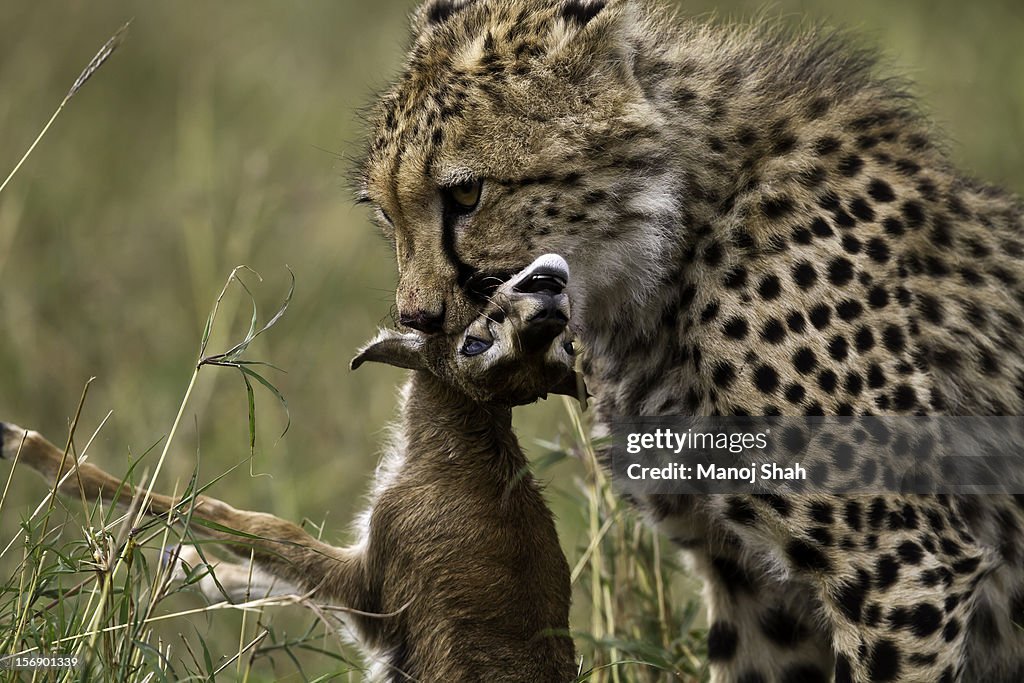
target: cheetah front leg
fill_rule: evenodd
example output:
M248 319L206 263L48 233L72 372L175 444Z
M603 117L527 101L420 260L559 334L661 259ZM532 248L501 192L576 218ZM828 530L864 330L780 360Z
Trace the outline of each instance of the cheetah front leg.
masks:
M834 664L828 634L821 629L815 614L817 603L810 596L809 587L797 581L780 579L764 561L760 564L734 542L727 547L720 547L711 552L702 551L694 556L694 570L704 578L704 596L709 618L708 654L713 683L823 683L830 680Z
M749 556L762 557L774 575L789 577L787 585L804 587L788 599L808 605L805 615L826 626L835 662L832 676L818 670L815 677L764 678L769 681L830 681L833 675L836 683L954 683L961 680L967 598L973 593L972 581L987 567L987 555L950 531L942 533L922 522L944 513L943 506L926 496L793 496L712 496L710 515L732 540L727 547L745 547Z

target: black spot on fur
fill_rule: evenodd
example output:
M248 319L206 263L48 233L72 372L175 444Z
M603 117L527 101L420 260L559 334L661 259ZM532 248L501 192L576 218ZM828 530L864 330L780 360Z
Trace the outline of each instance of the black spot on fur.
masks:
M855 154L851 154L844 157L840 161L838 167L841 174L847 177L852 177L857 175L863 167L864 163L861 157Z
M727 321L723 327L723 332L727 337L738 340L742 340L746 337L749 328L746 320L739 317L733 317Z
M810 229L817 237L829 237L835 233L824 218L818 216L811 223Z
M781 218L787 215L793 211L793 202L788 196L780 195L779 196L771 197L764 199L761 204L761 211L765 217L772 220Z
M873 221L875 217L875 212L867 201L862 197L857 197L850 202L850 210L854 216L863 221Z
M761 281L758 287L759 294L763 299L768 301L776 299L781 292L781 286L779 278L774 275L766 275Z
M756 131L749 127L744 127L737 133L737 142L742 146L749 147L757 142L758 136Z
M800 539L795 539L788 544L787 549L787 554L794 565L799 569L811 571L828 571L832 569L832 564L828 558L820 549L809 543Z
M722 621L716 621L711 626L708 633L708 658L712 661L727 661L733 658L737 650L739 639L738 632L732 624Z
M875 237L868 241L867 255L873 260L879 263L886 263L889 259L890 255L890 251L886 241L879 237Z
M839 608L852 623L860 623L864 602L871 585L871 578L869 573L862 569L858 569L856 579L843 583L837 592L836 599Z
M889 216L883 222L883 227L889 236L898 237L904 234L904 226L901 220L895 217Z
M980 563L980 557L974 557L966 558L958 561L953 564L953 572L960 574L971 574L976 570Z
M946 642L953 642L959 634L961 629L959 621L955 618L950 618L943 630L943 637Z
M890 185L884 181L879 179L872 179L869 185L868 192L871 198L877 202L887 203L895 200L895 195Z
M924 638L938 631L942 624L943 615L941 610L929 603L921 603L914 608L910 613L909 624L912 632L918 637Z
M826 673L815 665L807 664L797 664L786 668L782 673L780 681L783 683L829 683L831 679Z
M741 267L737 267L728 272L723 279L723 283L727 288L734 289L741 289L746 285L747 279L747 271Z
M826 304L818 304L809 311L809 319L816 329L821 330L825 329L829 325L831 318L831 308Z
M713 373L713 380L716 386L722 389L727 389L731 384L735 376L735 370L731 363L723 361L717 365Z
M745 525L753 525L757 518L756 512L749 502L745 499L741 497L730 497L727 504L726 516L733 521Z
M838 378L835 372L831 370L824 370L819 374L818 381L819 387L825 392L829 394L834 393L836 386L838 382Z
M829 355L834 359L841 362L847 358L849 351L849 345L845 337L838 335L831 339L828 347Z
M892 324L886 326L883 332L883 344L888 350L895 354L902 352L905 348L905 336L903 330L897 325Z
M793 403L798 403L803 400L807 393L803 386L799 384L792 384L785 388L785 399Z
M844 655L838 654L836 657L835 672L835 683L853 683L852 673L849 661Z
M781 517L788 517L791 512L791 507L789 501L784 497L773 494L755 494L753 497L766 503L776 511Z
M777 646L790 649L795 648L808 636L808 631L793 615L780 608L773 608L764 612L760 618L760 627L765 636Z
M703 324L713 321L717 316L720 309L720 305L718 301L712 301L706 305L700 316L700 322Z
M832 136L824 136L815 142L814 148L816 153L821 156L826 156L834 153L839 150L842 144L838 139Z
M853 299L848 299L839 303L836 307L836 313L842 320L849 321L856 319L862 314L863 310L861 303Z
M801 289L809 289L817 282L817 274L812 264L808 261L803 261L794 265L792 273L794 281Z
M895 389L893 395L894 406L897 410L906 411L913 409L916 404L916 392L911 386L904 384L900 384Z
M868 293L868 302L871 307L878 309L885 308L889 302L889 293L881 286L873 286Z
M792 359L794 367L802 374L808 374L814 370L817 364L817 360L813 351L807 347L803 347L795 352Z
M856 501L848 501L845 508L844 514L844 518L848 526L854 531L860 532L863 528L862 513L862 505Z
M908 564L915 565L919 564L923 557L923 550L917 543L908 540L904 542L898 547L897 551L901 559Z
M811 518L819 524L830 525L834 523L834 511L832 505L826 502L816 501L811 504L809 508Z
M836 286L842 286L848 283L852 280L854 273L853 265L851 261L844 257L837 257L830 262L828 267L829 279L832 284Z
M762 330L761 338L770 343L776 344L780 343L784 340L786 333L783 323L778 318L773 318L766 322Z
M713 557L712 564L720 579L730 593L740 590L745 591L751 591L754 587L754 582L750 574L737 563L729 558L721 557Z
M722 245L717 241L711 241L704 250L703 257L704 261L710 266L715 267L720 264L724 255L724 251Z
M775 369L767 365L761 365L755 370L754 377L755 386L763 393L768 394L772 393L777 389L779 381L778 374Z
M899 562L891 555L887 554L880 557L876 564L876 574L875 579L876 585L879 590L885 590L895 584L899 574Z
M868 662L869 678L873 683L880 683L897 679L900 672L900 654L898 649L891 641L881 640L872 648Z
M850 371L847 375L844 382L844 386L847 392L853 396L859 396L863 388L863 379L860 374L854 371Z
M919 228L925 222L925 213L923 208L919 202L911 200L903 203L901 211L905 221L910 228Z

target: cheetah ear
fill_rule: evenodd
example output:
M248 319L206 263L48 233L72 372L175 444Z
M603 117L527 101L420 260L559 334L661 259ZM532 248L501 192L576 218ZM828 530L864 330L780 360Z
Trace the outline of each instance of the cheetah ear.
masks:
M607 0L565 0L562 5L559 11L561 19L570 24L574 24L579 28L583 28L595 18L607 5Z
M408 369L417 370L426 369L422 354L422 348L423 342L420 336L414 333L401 333L395 330L386 329L380 331L376 337L365 345L350 362L350 367L353 371L366 362L377 362Z
M412 28L414 35L419 35L427 30L443 24L453 16L473 4L476 0L428 0L415 11L412 18Z
M588 70L604 66L632 73L633 53L630 37L633 33L646 30L633 0L562 0L548 40L547 56L553 67L567 69L575 76L581 76Z

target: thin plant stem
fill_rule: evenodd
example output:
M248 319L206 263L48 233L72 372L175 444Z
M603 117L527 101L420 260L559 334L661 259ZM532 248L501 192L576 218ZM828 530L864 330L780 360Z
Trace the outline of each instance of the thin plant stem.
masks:
M74 96L113 53L120 45L131 22L123 24L118 30L101 48L78 77L48 121L24 154L0 186L0 194L3 191L33 152L68 103Z

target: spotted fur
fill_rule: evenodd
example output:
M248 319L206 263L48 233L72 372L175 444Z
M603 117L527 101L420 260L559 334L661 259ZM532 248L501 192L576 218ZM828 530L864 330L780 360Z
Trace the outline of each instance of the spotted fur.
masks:
M594 394L599 431L618 415L1018 415L1024 412L1024 274L1021 200L958 173L899 81L877 77L874 58L831 32L790 33L763 26L729 29L675 21L657 7L639 0L483 0L454 2L435 0L419 11L404 73L377 106L361 180L361 197L375 206L398 255L398 309L432 317L451 332L473 318L488 287L546 251L565 255L576 278L570 288L589 390ZM709 655L714 681L1016 681L1024 678L1024 513L1012 497L867 496L649 496L635 502L686 551L704 581L710 620ZM469 180L483 180L483 196L472 212L452 212L445 189ZM849 463L881 483L887 472L853 451Z

